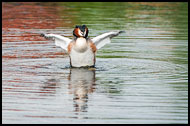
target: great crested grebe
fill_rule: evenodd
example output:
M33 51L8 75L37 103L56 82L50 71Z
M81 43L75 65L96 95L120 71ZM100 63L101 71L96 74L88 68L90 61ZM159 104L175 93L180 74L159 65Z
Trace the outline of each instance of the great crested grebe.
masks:
M88 38L88 32L89 32L88 28L84 25L81 26L77 25L73 31L74 39L72 40L66 37L60 36L62 35L50 34L42 34L40 35L48 39L52 37L55 42L55 46L59 46L67 52L68 52L70 59L70 63L71 67L94 67L95 65L96 59L95 55L98 48L99 49L105 45L111 42L111 38L116 36L125 31L113 31L105 33L93 38L93 39Z

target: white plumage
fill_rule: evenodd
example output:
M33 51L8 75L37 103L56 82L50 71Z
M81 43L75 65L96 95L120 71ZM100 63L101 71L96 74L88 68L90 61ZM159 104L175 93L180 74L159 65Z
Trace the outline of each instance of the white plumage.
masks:
M92 39L81 37L77 37L76 39L72 40L66 37L60 36L62 35L50 34L42 34L40 35L48 39L52 39L55 41L55 45L60 47L65 50L65 51L69 53L71 66L77 67L90 66L94 66L95 62L95 53L93 50L94 47L91 46L94 44L96 49L94 50L102 48L105 45L111 42L111 38L118 35L125 31L112 31L100 35ZM71 43L72 46L71 50L68 50L68 47Z
M100 35L93 38L92 41L96 46L97 49L99 49L103 47L105 45L109 43L111 43L111 38L120 34L121 33L125 32L123 31L110 31L112 32L108 32ZM72 40L66 37L60 36L62 35L50 34L42 34L42 36L44 36L46 38L53 38L55 42L55 45L60 47L66 51L68 51L67 48L69 44Z

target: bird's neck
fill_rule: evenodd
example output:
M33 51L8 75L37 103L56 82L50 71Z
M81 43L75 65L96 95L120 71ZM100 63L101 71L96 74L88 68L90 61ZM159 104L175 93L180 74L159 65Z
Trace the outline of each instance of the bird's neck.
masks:
M76 40L75 47L76 51L82 52L86 50L88 46L86 38L82 37L78 37Z

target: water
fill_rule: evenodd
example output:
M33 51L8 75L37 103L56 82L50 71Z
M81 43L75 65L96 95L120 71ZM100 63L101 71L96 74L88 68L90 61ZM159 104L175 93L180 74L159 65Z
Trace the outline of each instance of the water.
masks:
M188 10L187 3L163 3L159 2L153 3L127 3L123 2L119 3L88 3L84 2L78 3L27 3L10 3L3 2L2 5L2 104L2 122L5 123L104 123L149 123L158 124L164 123L171 124L178 123L188 124ZM102 33L113 30L125 30L126 33L113 38L111 43L98 50L96 57L96 68L85 69L70 68L68 55L60 48L55 46L54 42L46 40L38 35L42 33L53 33L63 35L72 39L72 31L75 25L86 24L89 29L89 36L92 38Z

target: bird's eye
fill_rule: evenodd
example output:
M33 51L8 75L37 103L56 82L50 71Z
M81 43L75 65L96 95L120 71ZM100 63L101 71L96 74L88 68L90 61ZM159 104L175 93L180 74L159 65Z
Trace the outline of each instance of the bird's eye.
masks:
M78 28L79 26L77 24L75 28Z

